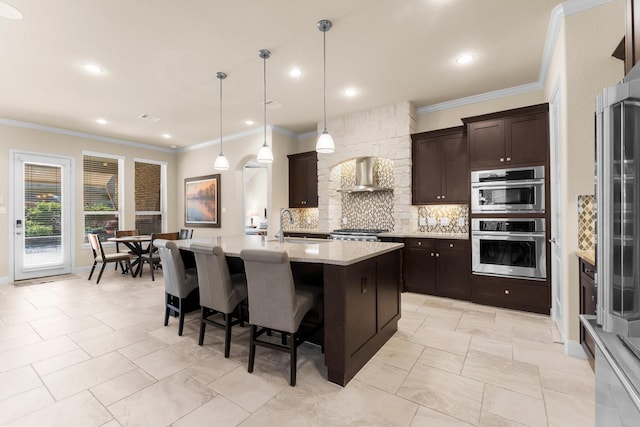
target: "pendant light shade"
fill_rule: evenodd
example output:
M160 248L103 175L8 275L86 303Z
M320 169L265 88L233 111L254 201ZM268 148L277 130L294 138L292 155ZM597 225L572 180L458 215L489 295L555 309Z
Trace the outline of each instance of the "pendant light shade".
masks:
M331 20L320 20L317 24L318 29L323 33L323 104L324 130L317 140L316 149L317 153L333 153L335 150L335 145L333 139L329 134L326 127L326 32L330 30L332 26Z
M257 156L257 161L261 163L273 163L273 154L270 148L267 143L267 115L266 111L267 107L266 84L266 59L270 57L271 53L269 50L263 49L258 51L259 56L263 59L264 90L263 108L264 112L264 141L262 146Z
M220 150L219 155L216 159L214 163L214 169L220 171L229 170L229 163L227 159L223 153L223 143L222 120L222 82L227 76L227 74L223 72L217 72L216 75L220 82Z

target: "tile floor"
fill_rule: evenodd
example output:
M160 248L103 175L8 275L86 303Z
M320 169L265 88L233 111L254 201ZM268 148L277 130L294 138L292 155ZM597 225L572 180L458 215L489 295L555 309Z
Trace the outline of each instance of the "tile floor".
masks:
M29 286L0 285L0 425L37 426L282 426L589 426L594 424L594 376L586 361L565 356L557 342L557 331L548 317L408 293L402 294L402 319L397 333L344 389L327 381L320 348L304 344L300 349L297 387L288 386L288 356L259 347L254 374L246 373L248 328L235 328L230 359L222 357L223 331L209 327L204 346L197 346L197 311L188 315L184 337L178 337L176 320L171 318L169 327L162 327L163 282L161 272L153 283L148 274L135 280L107 270L99 286L80 277Z

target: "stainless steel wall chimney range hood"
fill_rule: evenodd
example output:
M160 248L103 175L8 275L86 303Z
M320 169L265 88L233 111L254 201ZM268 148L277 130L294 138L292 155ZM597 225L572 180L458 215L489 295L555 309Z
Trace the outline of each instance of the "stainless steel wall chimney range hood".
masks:
M378 186L374 179L374 169L376 158L374 157L361 157L356 159L356 170L355 185L351 187L342 189L339 191L348 193L357 192L391 191L393 188L386 188Z

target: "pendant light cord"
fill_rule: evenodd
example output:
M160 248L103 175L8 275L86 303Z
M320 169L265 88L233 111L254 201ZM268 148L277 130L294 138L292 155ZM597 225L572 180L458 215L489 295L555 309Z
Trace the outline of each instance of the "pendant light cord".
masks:
M324 127L324 133L328 132L327 131L326 124L326 30L323 33L323 105Z
M223 98L222 89L222 78L220 78L220 114L219 112L220 118L220 156L223 156L223 143L222 116L222 102Z
M264 56L263 59L263 66L264 88L264 99L263 103L264 119L264 144L262 145L266 146L267 144L266 140L267 138L267 111L266 105L267 95L266 86L267 82L266 73L266 56Z

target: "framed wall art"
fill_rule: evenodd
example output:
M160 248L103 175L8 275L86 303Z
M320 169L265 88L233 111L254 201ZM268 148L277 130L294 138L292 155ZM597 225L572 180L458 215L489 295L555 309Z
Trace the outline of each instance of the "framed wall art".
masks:
M221 227L220 214L220 173L214 175L210 175L185 179L185 225L195 227Z

